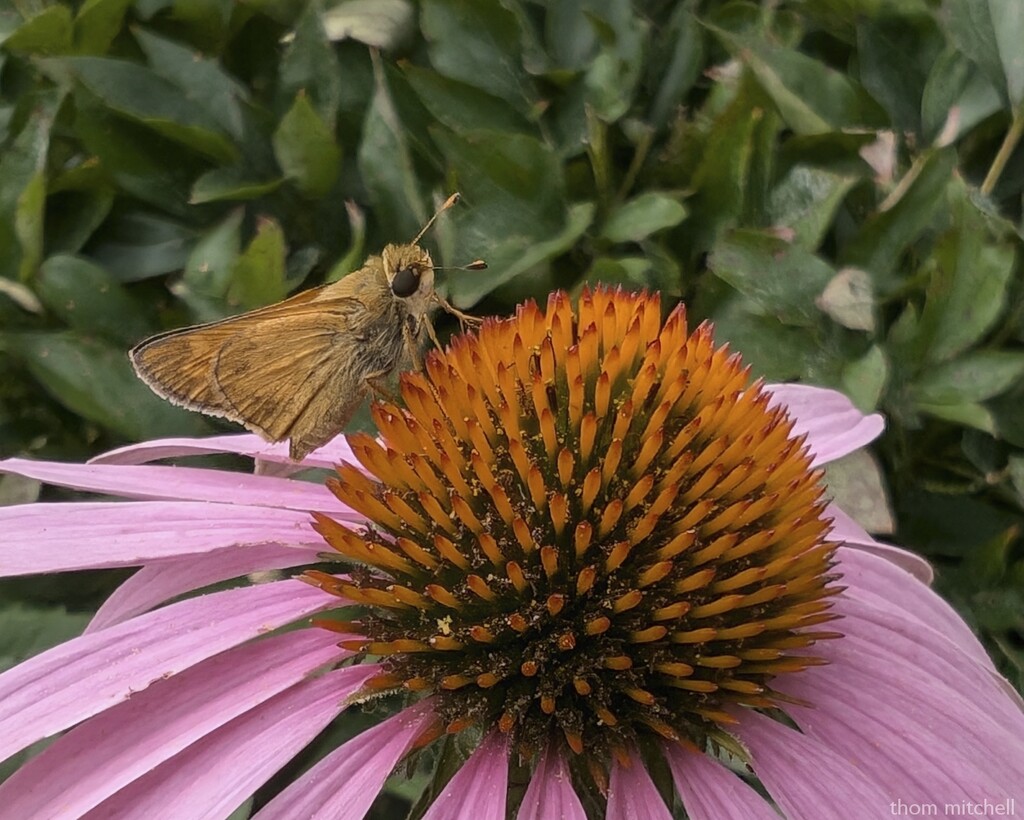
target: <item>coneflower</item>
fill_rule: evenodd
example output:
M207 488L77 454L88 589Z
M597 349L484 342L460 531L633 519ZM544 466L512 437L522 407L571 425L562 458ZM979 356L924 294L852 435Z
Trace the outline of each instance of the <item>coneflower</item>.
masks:
M651 735L705 749L711 744L739 748L725 728L736 722L730 706L770 708L779 702L770 681L823 660L805 649L841 633L811 628L836 618L829 610L836 586L820 479L802 439L791 437L793 422L748 375L738 356L714 345L708 325L689 334L681 308L663 324L658 298L601 291L583 293L576 313L564 292L553 296L546 314L528 303L513 320L487 321L477 335L457 338L446 355L431 357L426 374L408 375L401 384L406 410L384 402L373 409L381 439L359 434L348 439L363 469L346 464L328 485L342 502L374 523L364 535L317 515L317 530L357 568L348 579L311 571L304 578L370 610L355 628L368 639L343 641L346 648L388 658L367 687L432 693L445 731L495 724L527 761L554 740L585 760L600 789L612 754L626 762L638 741Z
M0 817L225 817L348 706L369 700L396 713L334 750L257 812L256 817L362 817L401 759L445 734L469 738L478 745L426 812L429 818L668 818L680 805L690 817L889 817L902 806L998 803L1023 796L1024 717L967 627L927 588L928 566L907 552L874 541L827 500L819 467L876 437L882 424L830 390L752 383L738 356L714 345L708 325L689 331L681 308L663 320L658 297L598 289L581 295L578 306L556 293L544 312L531 303L428 356L426 372L401 377L401 401L373 407L380 438L357 434L309 457L310 466L340 465L328 488L290 478L138 464L148 460L226 449L284 462L284 450L245 436L139 444L80 466L11 460L0 468L54 483L131 497L135 503L38 504L3 509L0 570L15 574L101 566L145 565L101 610L88 633L0 675L0 755L70 728L0 787ZM189 591L263 568L299 567L322 557L324 539L341 556L338 571L306 570L301 579L238 587L160 605ZM309 628L259 635L341 606L346 619L323 615Z

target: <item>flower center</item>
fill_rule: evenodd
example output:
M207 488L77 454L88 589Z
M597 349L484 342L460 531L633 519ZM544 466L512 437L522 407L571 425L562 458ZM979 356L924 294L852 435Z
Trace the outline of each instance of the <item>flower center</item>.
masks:
M486 321L477 334L456 338L448 350L430 354L425 372L402 375L403 409L386 402L373 407L381 438L353 435L349 441L363 468L344 464L330 486L340 499L374 523L360 534L320 515L316 526L331 546L357 564L347 579L310 571L305 579L367 608L357 627L366 639L342 644L384 658L385 670L371 685L433 694L446 731L496 724L528 758L554 738L600 762L650 734L703 745L723 736L735 707L771 707L777 702L771 679L822 662L805 648L836 633L811 629L830 619L833 544L827 542L821 485L802 440L791 438L792 423L725 347L715 349L708 325L689 333L681 307L662 322L658 297L600 289L582 294L575 312L564 292L551 296L546 313L527 303L512 319Z

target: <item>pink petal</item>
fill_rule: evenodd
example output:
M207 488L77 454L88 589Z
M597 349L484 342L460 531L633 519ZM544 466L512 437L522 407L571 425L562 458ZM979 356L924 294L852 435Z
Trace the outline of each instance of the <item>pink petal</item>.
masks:
M909 719L902 702L890 698L891 686L873 681L870 675L860 674L809 675L788 689L813 702L816 708L793 707L789 711L804 732L839 752L883 787L884 792L898 795L905 801L947 803L973 799L982 794L994 800L1011 796L1005 786L1024 782L1024 775L1019 772L1010 781L1002 780L1006 775L989 769L987 752L978 757L979 744L961 746L929 721ZM873 698L860 691L865 685L873 692Z
M136 818L178 820L223 820L328 725L347 705L346 699L380 668L371 664L341 669L299 684L246 712L192 745L178 755L131 784L84 816L90 820L102 818Z
M158 681L145 690L76 727L25 764L0 786L0 802L7 817L34 817L79 816L206 735L300 681L313 670L351 654L337 648L338 635L320 629L306 629L269 637L209 658L171 678Z
M861 695L853 699L836 697L831 703L817 703L819 709L848 710L891 710L902 717L892 731L919 731L933 733L941 745L943 738L956 738L956 750L948 752L952 760L960 753L973 760L987 760L987 770L1001 783L1024 783L1024 715L1014 700L1009 699L990 669L967 655L949 638L910 615L888 595L869 592L852 585L841 599L837 599L836 610L845 617L837 624L845 637L816 645L813 651L832 662L829 666L808 670L798 675L779 677L777 687L784 691L795 691L816 677L829 681L838 678L859 683Z
M201 501L292 509L301 511L322 510L334 513L344 508L334 495L319 483L209 469L168 466L129 466L94 464L71 464L20 459L0 461L0 472L9 472L60 486L136 499L160 499Z
M641 759L635 754L629 767L622 766L617 760L613 760L608 793L606 820L672 820L672 815L654 784Z
M95 457L89 462L96 464L139 464L164 459L206 454L233 453L252 457L258 460L279 463L298 468L320 468L333 469L335 465L343 461L354 461L354 456L344 436L339 436L319 449L311 453L301 463L292 462L288 456L288 442L270 444L254 434L239 434L196 438L172 438L150 441L119 448Z
M391 772L416 739L434 720L432 712L422 704L404 710L385 721L363 732L328 755L276 797L254 816L254 820L290 820L297 817L328 820L345 820L363 818L378 795Z
M85 630L86 635L132 618L182 594L219 582L243 576L251 573L290 568L316 562L323 549L275 544L246 546L242 549L230 547L208 553L158 561L144 566L119 586L102 604Z
M778 820L778 814L765 799L734 772L705 754L685 750L675 745L665 745L665 752L673 777L674 783L690 820Z
M860 769L839 750L747 709L733 731L752 752L754 772L789 819L847 820L851 817L880 818L892 816L888 807L899 795L885 789Z
M857 587L851 594L874 594L880 605L900 607L904 616L913 616L926 630L939 632L977 663L989 670L994 670L991 660L979 641L951 606L928 586L910 581L898 569L894 570L891 563L857 550L839 549L838 554L845 583Z
M563 757L554 749L549 747L541 757L533 774L518 813L517 820L586 820L586 816L582 803L573 788L569 770Z
M192 502L86 502L78 503L39 503L0 508L0 527L6 536L0 541L0 575L9 576L89 568L133 566L164 558L171 558L223 549L267 544L324 549L324 541L312 528L308 513L260 507Z
M847 397L837 391L800 384L770 384L765 387L773 396L769 406L784 405L795 420L793 434L797 436L807 433L807 442L813 454L815 466L833 461L871 442L881 434L885 427L884 419L878 414L865 415L859 411Z
M884 560L842 549L840 566L851 585L835 604L843 618L836 626L846 634L842 639L820 643L812 650L832 663L776 679L779 690L814 704L814 708L786 707L807 734L840 753L886 793L908 801L926 802L996 800L1015 796L1024 780L1024 715L1015 700L1007 696L989 665L970 656L941 628L932 628L927 607L922 613L908 587L917 585ZM858 564L873 572L873 576L852 571Z
M833 541L842 542L847 545L883 558L898 566L915 577L924 584L931 584L934 578L934 572L930 564L918 555L903 549L877 541L853 519L834 504L828 504L824 516L832 519L832 530L829 538Z
M422 820L504 820L506 807L509 761L506 738L501 732L492 731L484 740L449 782L424 815Z
M264 585L232 589L179 602L102 631L76 638L42 653L0 675L0 761L28 745L124 701L159 680L179 673L204 659L308 615L338 605L338 599L299 581L289 580Z

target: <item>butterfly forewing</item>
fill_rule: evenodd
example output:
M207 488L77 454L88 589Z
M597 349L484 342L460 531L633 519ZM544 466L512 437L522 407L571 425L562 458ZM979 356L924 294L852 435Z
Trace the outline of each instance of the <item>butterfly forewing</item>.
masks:
M354 413L366 392L359 373L351 367L359 345L358 328L365 323L366 307L357 299L337 294L337 287L310 290L281 303L212 324L164 334L139 345L130 353L137 372L156 392L183 406L236 421L273 441L291 438L293 458L299 458L329 439Z

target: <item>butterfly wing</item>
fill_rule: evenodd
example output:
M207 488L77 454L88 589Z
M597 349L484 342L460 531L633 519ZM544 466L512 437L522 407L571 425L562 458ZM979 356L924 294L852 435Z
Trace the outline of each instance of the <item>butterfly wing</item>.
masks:
M146 341L129 353L139 376L156 392L176 404L241 423L271 441L291 439L291 457L298 459L336 434L344 427L366 395L366 357L363 350L368 338L379 332L381 323L363 299L351 295L354 284L375 288L377 276L360 283L341 282L307 291L275 305L207 325L166 333Z
M317 315L303 320L271 320L243 336L237 336L225 345L214 368L213 379L237 417L246 421L251 428L273 441L290 438L292 457L298 459L328 440L343 428L364 398L365 387L362 375L352 361L352 344L349 330L341 332ZM275 351L273 346L281 344L281 333L287 336L287 353Z

